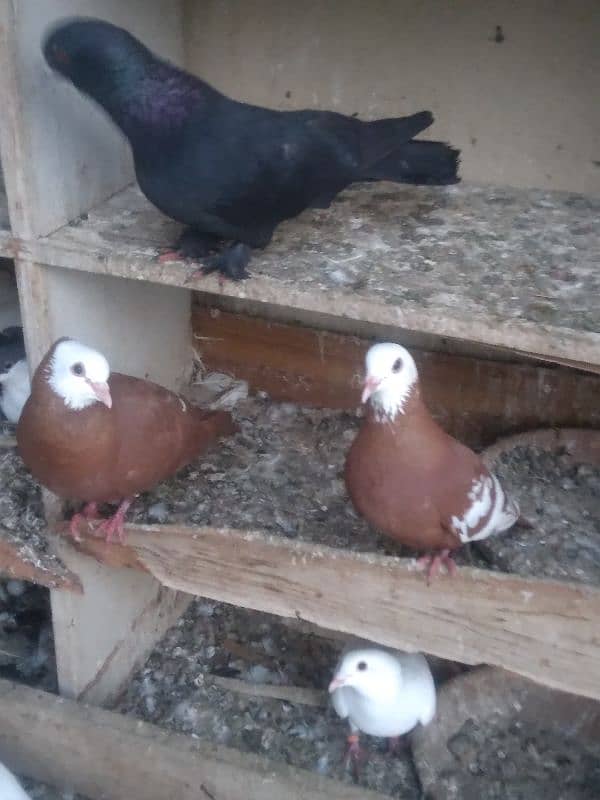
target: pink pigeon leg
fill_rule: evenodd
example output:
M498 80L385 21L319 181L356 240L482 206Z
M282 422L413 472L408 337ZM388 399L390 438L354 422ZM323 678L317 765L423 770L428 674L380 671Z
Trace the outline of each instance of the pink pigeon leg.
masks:
M74 513L69 524L69 531L71 536L78 541L80 540L79 529L80 523L83 522L87 523L90 520L101 518L98 511L98 504L95 502L86 503L81 512Z
M426 578L428 586L432 579L438 575L442 564L446 567L448 574L453 577L456 573L456 565L451 554L449 549L445 549L436 554L425 555L419 558L416 562L421 566L426 567Z
M174 249L169 249L164 251L159 255L157 259L159 263L166 263L182 261L187 261L186 257L178 250Z
M116 538L123 544L125 536L124 529L124 523L126 514L133 501L133 498L123 499L115 513L103 521L95 530L95 534L102 533L105 535L105 539L107 543L111 543Z
M351 764L352 770L355 780L359 779L360 766L366 758L366 756L360 745L359 738L359 734L354 733L347 736L347 745L344 757L344 761L346 765Z

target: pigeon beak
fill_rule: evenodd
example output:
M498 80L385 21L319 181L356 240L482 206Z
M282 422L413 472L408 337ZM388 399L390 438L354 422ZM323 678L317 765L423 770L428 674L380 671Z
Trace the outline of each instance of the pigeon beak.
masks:
M104 382L95 382L89 381L90 385L97 399L109 409L112 407L112 399L108 384Z
M372 376L367 376L364 382L362 395L361 398L361 403L366 403L372 395L377 389L381 382L381 380Z
M345 685L347 679L343 677L337 677L336 675L329 685L328 690L329 693L332 693L339 688Z

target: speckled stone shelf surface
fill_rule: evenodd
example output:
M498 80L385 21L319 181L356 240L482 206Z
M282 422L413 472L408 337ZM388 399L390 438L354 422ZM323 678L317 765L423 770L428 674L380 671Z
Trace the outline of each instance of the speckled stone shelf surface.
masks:
M387 183L351 187L326 210L310 210L279 227L269 248L253 257L250 280L220 287L215 276L187 283L193 265L176 262L161 264L156 261L157 248L172 244L180 227L153 209L134 187L127 188L85 216L45 238L26 245L34 257L56 265L193 288L270 303L519 350L547 357L600 364L600 197L462 184L454 187L410 187Z

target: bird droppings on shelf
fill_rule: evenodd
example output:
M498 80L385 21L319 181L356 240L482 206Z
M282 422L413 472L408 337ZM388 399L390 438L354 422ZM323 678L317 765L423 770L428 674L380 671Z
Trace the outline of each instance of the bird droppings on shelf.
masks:
M519 502L522 515L533 525L533 529L514 528L508 535L491 538L478 544L478 549L488 557L496 568L521 575L563 579L600 585L600 467L579 462L566 452L550 452L531 446L522 446L503 454L494 466L494 470L502 482Z
M300 407L291 403L274 403L263 396L240 401L233 412L241 431L152 492L140 497L132 509L131 522L150 524L163 523L242 529L245 539L251 542L257 530L266 533L270 542L286 541L286 546L308 541L358 553L375 562L381 554L410 557L417 554L380 535L354 512L344 487L343 468L346 454L361 422L359 413ZM564 508L568 510L569 525L562 524L563 500L552 499L554 492L564 493L556 467L542 458L532 462L526 453L516 453L509 475L497 470L508 491L521 503L525 515L538 523L531 506L548 495L539 524L544 536L551 530L556 544L547 546L535 530L514 529L493 539L493 547L457 551L457 563L512 571L503 554L522 550L525 542L527 557L516 571L522 575L555 577L600 584L600 544L597 527L600 511L594 516L591 510L599 501L595 480L600 482L600 471L580 466L577 474L592 506L587 510L579 494L564 497Z
M53 568L58 571L62 570L61 561L49 552L45 531L45 521L40 487L25 467L16 450L0 448L0 526L3 530L2 535L5 540L16 547L20 559L30 564L40 572L52 572Z
M412 187L383 184L375 186L358 185L345 191L328 209L313 209L279 226L270 245L254 256L250 271L260 284L260 297L255 297L251 281L226 285L226 294L302 306L311 298L310 308L331 312L333 302L343 304L343 315L362 319L376 314L368 304L396 307L398 320L422 325L431 332L432 310L440 334L480 337L498 322L510 326L497 336L509 336L516 323L531 323L510 346L533 347L536 330L543 339L545 323L560 328L563 334L599 333L596 297L600 295L600 278L594 255L600 251L600 231L595 223L600 213L600 199L567 193L462 184L450 187ZM76 228L65 227L48 238L58 251L108 253L120 275L183 285L194 266L180 262L165 264L152 262L158 250L176 237L179 227L150 206L135 187L127 188L91 211L89 220ZM546 295L555 307L550 320L534 306L538 295ZM210 277L189 284L191 288L214 290ZM558 270L572 275L568 283L557 278ZM340 283L339 268L345 273ZM327 310L321 302L327 297Z
M131 681L117 709L169 729L255 753L349 783L354 779L343 764L347 729L329 705L326 691L342 645L274 617L199 598L166 635ZM396 796L416 800L420 793L409 750L390 757L385 740L363 737L370 756L359 777L361 786ZM323 691L325 709L278 699L238 693L218 684L219 677L242 679L250 691L253 684L308 688ZM445 670L445 662L434 661Z
M437 724L418 731L413 741L413 751L424 794L432 800L544 800L592 800L600 796L600 746L598 736L600 720L600 705L595 701L552 690L500 669L483 668L471 671L447 682L438 694Z

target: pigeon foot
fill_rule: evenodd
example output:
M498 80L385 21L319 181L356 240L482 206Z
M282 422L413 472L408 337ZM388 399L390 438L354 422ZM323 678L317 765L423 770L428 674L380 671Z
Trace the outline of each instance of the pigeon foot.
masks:
M121 543L125 541L124 523L126 514L134 499L125 499L120 504L117 510L114 514L107 518L97 526L94 532L96 535L103 534L107 543L111 543L116 539Z
M233 281L238 281L249 278L250 276L246 269L251 257L251 248L247 245L239 242L225 248L220 252L204 259L202 267L191 274L188 281L205 276L213 272L220 272L219 281L221 286L224 279L229 279Z
M347 745L344 757L344 763L351 766L353 777L358 782L361 767L366 759L366 754L360 746L359 738L359 734L352 734L347 737Z
M98 511L98 505L96 502L86 503L81 512L74 513L69 524L69 532L73 539L77 541L82 540L79 531L81 523L87 524L90 520L99 519L100 515Z
M456 575L456 565L449 549L444 549L437 554L425 555L417 560L418 564L426 569L426 577L427 585L430 585L432 579L436 577L439 573L441 566L445 566L447 571L450 576Z
M200 261L216 250L221 240L217 237L210 234L203 233L192 228L184 230L174 247L163 251L158 258L159 263L165 263L175 261L185 261L189 260Z

